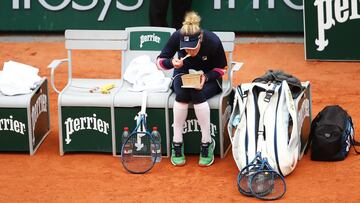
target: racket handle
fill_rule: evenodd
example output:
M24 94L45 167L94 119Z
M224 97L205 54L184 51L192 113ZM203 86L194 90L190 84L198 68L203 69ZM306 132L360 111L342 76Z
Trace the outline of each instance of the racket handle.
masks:
M145 114L146 112L147 97L147 92L145 91L143 91L142 96L142 103L141 110L141 114Z

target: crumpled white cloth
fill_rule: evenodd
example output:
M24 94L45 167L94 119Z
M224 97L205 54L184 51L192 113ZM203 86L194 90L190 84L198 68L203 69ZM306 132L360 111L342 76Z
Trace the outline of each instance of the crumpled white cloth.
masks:
M10 96L23 94L27 94L31 93L34 88L41 82L41 77L38 75L39 69L31 66L13 61L9 61L4 63L3 69L0 73L0 92L5 95Z
M171 78L167 78L162 71L158 69L155 63L151 61L150 57L147 55L142 55L135 58L131 61L124 74L124 79L133 86L128 90L133 91L140 91L161 92L167 92L171 84Z

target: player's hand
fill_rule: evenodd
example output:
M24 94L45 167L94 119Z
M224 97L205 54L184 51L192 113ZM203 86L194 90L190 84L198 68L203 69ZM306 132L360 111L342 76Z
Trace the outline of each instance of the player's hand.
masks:
M178 58L174 58L172 59L172 63L174 67L174 68L178 69L182 67L183 65L183 60L177 59Z
M199 88L195 88L195 89L200 90L202 89L206 81L206 77L205 74L202 74L200 79L201 79L200 83L200 87Z

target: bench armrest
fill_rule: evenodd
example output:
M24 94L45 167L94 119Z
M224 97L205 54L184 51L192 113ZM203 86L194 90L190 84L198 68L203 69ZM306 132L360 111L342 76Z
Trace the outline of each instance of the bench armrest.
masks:
M51 68L51 78L50 82L53 89L53 90L59 94L60 92L55 86L55 69L63 63L66 62L68 62L68 59L56 59L52 61L48 66L48 68Z
M223 90L225 93L225 95L229 94L232 89L233 85L233 75L234 71L239 71L242 67L245 64L242 62L237 62L233 61L232 63L231 61L231 65L232 66L228 67L228 74L229 86L224 90Z

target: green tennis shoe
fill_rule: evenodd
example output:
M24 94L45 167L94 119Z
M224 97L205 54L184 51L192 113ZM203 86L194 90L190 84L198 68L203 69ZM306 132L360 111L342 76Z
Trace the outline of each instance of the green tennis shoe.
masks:
M177 143L173 142L172 148L171 159L171 163L175 166L181 166L185 165L186 160L185 157L184 152L184 148L183 143Z
M213 138L211 143L201 143L200 155L199 164L201 166L210 166L214 161L214 157L215 141Z

